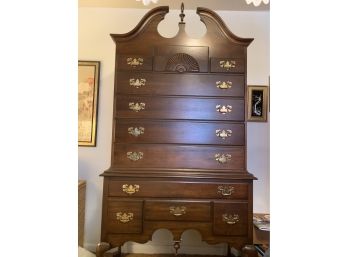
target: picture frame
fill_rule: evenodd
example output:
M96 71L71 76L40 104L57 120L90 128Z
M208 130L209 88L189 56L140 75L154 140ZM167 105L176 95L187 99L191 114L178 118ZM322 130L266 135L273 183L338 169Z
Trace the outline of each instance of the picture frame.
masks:
M263 122L267 122L268 106L269 93L269 89L268 86L253 85L249 85L248 88L247 96L248 102L248 121Z
M98 96L99 87L100 65L100 61L80 61L79 59L78 64L78 146L96 146L97 120Z

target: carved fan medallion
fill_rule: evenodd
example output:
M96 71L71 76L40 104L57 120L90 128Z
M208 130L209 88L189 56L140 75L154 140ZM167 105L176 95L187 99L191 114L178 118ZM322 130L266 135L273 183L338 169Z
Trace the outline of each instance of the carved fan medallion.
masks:
M167 62L165 70L168 71L185 72L199 72L199 66L197 61L191 56L187 54L183 53L179 53L170 57Z

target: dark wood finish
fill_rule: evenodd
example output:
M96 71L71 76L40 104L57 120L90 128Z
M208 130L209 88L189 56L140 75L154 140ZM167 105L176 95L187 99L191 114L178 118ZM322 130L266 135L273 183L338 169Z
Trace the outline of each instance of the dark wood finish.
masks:
M143 201L135 200L119 200L121 199L115 200L109 197L107 208L107 230L112 233L142 233L142 217ZM123 223L123 222L117 219L117 213L127 214L131 214L133 215L132 219L128 222Z
M244 123L210 122L190 121L172 121L168 120L162 121L155 121L141 120L143 121L128 119L120 119L116 121L115 139L115 143L141 143L190 144L205 144L228 145L244 145L245 141L245 128ZM135 136L128 131L129 128L140 128L144 128L144 133L140 135ZM216 135L216 130L231 130L232 132L230 136L220 137Z
M111 248L109 247L111 247L109 243L101 242L97 244L96 253L96 257L103 257L105 252Z
M225 202L214 202L214 233L218 235L236 236L240 236L247 235L248 231L248 203L243 203L229 202L223 201ZM223 214L232 215L238 215L238 221L234 224L228 224L223 218Z
M244 76L242 75L231 74L227 75L223 74L196 74L184 73L179 75L170 73L161 73L159 77L157 74L146 72L120 72L117 77L117 84L118 82L117 93L120 94L145 95L151 95L155 94L157 95L198 96L244 97L245 90L244 85ZM218 88L216 82L226 82L224 83L231 82L232 83L230 88ZM138 80L145 79L144 85L140 84L130 85L130 79Z
M84 241L84 234L85 216L85 209L86 189L86 181L84 180L79 180L78 183L78 245L82 247L83 247Z
M182 98L174 97L157 97L155 100L153 97L145 96L124 96L119 95L116 100L116 118L159 119L172 119L205 120L220 120L239 121L243 121L244 119L245 112L243 99L221 98L196 98L180 97ZM216 110L217 105L225 106L232 105L232 111L227 113L221 113ZM145 103L144 109L137 111L131 110L129 106L130 103L138 104Z
M252 231L253 175L246 170L246 80L247 47L253 39L240 38L230 32L221 18L212 11L205 8L197 8L197 13L207 28L207 33L200 39L189 38L185 32L185 23L181 20L178 34L172 38L162 38L156 28L168 11L169 7L158 7L148 12L133 30L125 34L111 34L116 46L112 155L110 168L102 174L104 178L103 207L101 234L101 241L107 242L107 248L121 247L127 241L144 243L151 239L155 230L162 228L170 230L173 235L173 245L176 250L180 245L181 235L188 229L196 229L202 236L202 240L212 244L224 242L242 252L243 247L252 243ZM243 253L246 257L250 253L250 249L244 248ZM131 127L138 129L132 134L128 131ZM225 67L221 65L226 60Z
M144 211L145 211L144 218L145 220L160 221L158 220L169 221L189 221L193 222L206 221L210 221L211 217L211 211L210 202L206 201L188 201L168 200L164 201L160 200L149 200L145 202ZM171 213L169 209L172 207L176 208L177 212Z
M114 160L113 166L120 168L154 168L193 169L203 167L207 169L218 169L241 170L245 169L244 165L245 161L244 152L244 147L228 147L206 146L167 145L139 144L116 144ZM219 163L215 158L215 154L227 154L231 155L231 160L229 160L225 163ZM143 155L142 159L134 161L128 158L126 154L130 152L135 153L142 153Z
M259 256L255 247L253 246L255 245L246 245L246 246L242 248L242 257L259 257Z
M108 180L108 196L113 197L113 196L120 197L158 197L158 196L170 198L192 198L215 199L229 199L248 200L248 183L228 183L224 182L218 183L209 183L193 182L183 181L185 182L163 180L159 181L146 181L129 179L127 180ZM123 191L123 185L139 185L139 190L131 195ZM226 192L219 190L219 187L224 188ZM227 190L232 187L232 192Z
M179 70L180 67L184 68L184 71L199 72L208 72L208 64L209 48L205 46L187 46L167 45L163 46L155 47L155 58L154 71L160 71L183 72L182 70Z

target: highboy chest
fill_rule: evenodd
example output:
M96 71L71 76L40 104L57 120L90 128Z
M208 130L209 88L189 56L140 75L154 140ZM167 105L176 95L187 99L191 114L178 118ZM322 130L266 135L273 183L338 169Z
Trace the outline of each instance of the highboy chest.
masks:
M102 174L104 179L101 236L101 242L97 248L97 256L118 256L122 245L128 241L143 243L149 241L154 231L161 228L170 230L174 238L173 246L178 251L182 233L188 229L196 229L202 236L202 240L211 243L227 242L230 256L232 247L240 251L243 256L255 256L252 241L253 181L255 177L246 170L247 155L246 142L246 88L247 46L254 40L235 36L216 13L206 8L197 8L197 13L207 29L206 34L200 39L190 38L185 32L184 14L182 5L178 34L172 38L164 38L158 33L157 26L169 10L166 6L156 8L148 12L133 30L125 34L110 34L116 45L113 133L111 167Z

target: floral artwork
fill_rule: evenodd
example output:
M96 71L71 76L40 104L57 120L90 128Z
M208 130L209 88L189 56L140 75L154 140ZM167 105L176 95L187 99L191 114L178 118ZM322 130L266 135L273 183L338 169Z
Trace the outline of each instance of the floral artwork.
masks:
M79 146L96 146L96 129L97 107L97 103L99 75L99 62L79 61L78 72L78 134Z

